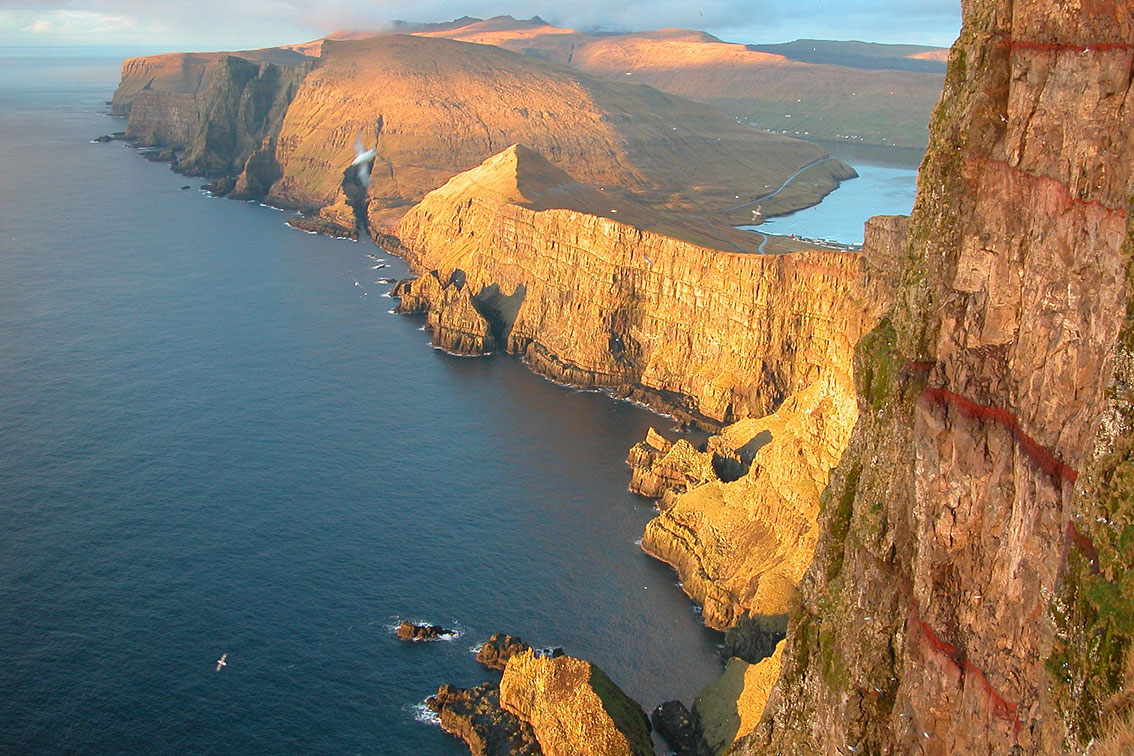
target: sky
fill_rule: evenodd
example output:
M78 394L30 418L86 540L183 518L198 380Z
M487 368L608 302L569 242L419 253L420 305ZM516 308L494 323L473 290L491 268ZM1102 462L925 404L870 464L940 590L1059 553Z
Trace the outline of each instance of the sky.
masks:
M465 15L483 18L506 14L521 18L537 15L554 24L583 30L600 29L622 31L677 27L705 30L731 42L771 43L803 38L840 39L950 46L960 28L960 0L665 0L104 0L0 0L0 46L81 45L137 45L167 47L172 50L240 49L304 42L337 30L375 30L395 19L414 21L444 21Z

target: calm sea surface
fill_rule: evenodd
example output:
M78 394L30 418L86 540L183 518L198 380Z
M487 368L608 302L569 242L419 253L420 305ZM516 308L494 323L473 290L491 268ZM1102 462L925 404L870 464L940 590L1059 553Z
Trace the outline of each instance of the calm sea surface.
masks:
M794 234L809 238L819 238L851 244L861 244L863 240L863 225L868 218L877 215L909 214L913 206L916 189L917 165L883 162L876 157L863 152L840 154L838 146L825 145L831 153L853 166L860 177L843 182L818 205L788 215L772 218L758 226L745 227L768 233L784 235Z
M494 631L515 632L536 645L558 645L598 663L647 708L673 696L687 700L719 673L717 634L704 630L669 568L643 555L636 545L652 507L626 492L625 453L652 424L671 424L635 406L549 384L511 358L458 359L429 348L419 320L388 314L394 303L374 279L407 273L400 260L373 271L375 247L307 235L284 226L285 214L256 205L207 198L188 180L118 144L89 144L90 138L125 127L104 114L125 51L72 50L65 53L8 49L0 58L0 753L284 753L460 754L468 751L435 726L416 721L413 706L443 683L472 684L491 677L468 651ZM456 642L402 645L387 628L399 618L429 619L463 631ZM214 673L214 661L224 652L229 667Z

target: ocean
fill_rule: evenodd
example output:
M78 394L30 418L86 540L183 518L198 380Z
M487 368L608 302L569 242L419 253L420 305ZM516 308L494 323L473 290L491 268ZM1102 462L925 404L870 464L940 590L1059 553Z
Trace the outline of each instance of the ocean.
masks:
M106 115L122 58L150 50L0 49L0 667L0 751L63 753L282 753L464 754L468 749L423 717L420 702L442 683L472 685L496 674L477 666L470 649L498 630L592 660L648 709L672 697L687 702L721 671L720 634L705 629L670 568L642 554L637 543L653 506L627 491L626 451L653 425L674 438L673 422L635 405L542 381L512 357L460 358L430 348L420 318L393 315L387 279L407 276L406 265L372 245L312 236L287 227L285 213L256 204L210 198L191 180L145 160L121 142L91 144L92 137L124 129L124 121ZM460 631L450 642L403 644L391 632L400 618L436 622Z

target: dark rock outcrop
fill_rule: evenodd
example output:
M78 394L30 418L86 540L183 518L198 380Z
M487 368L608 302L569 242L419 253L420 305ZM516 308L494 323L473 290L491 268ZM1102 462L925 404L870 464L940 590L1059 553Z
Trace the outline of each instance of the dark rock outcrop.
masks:
M693 717L687 708L681 701L673 700L664 703L655 708L651 715L651 721L654 728L668 743L672 752L678 756L712 756L712 752L708 746Z
M445 637L454 635L454 631L446 629L438 625L424 624L420 625L404 620L399 625L396 634L399 639L410 641L417 641L436 640Z
M512 713L501 708L499 701L499 687L496 683L486 682L469 689L460 689L450 685L441 685L437 694L426 700L426 705L439 716L442 729L460 738L468 745L472 756L541 756L542 752L530 726Z
M223 197L228 195L234 190L236 182L235 178L231 176L222 176L202 186L205 189L215 196Z
M332 221L327 220L319 216L303 216L290 218L287 224L293 227L306 232L319 234L336 238L358 239L358 233L357 228L348 227Z
M722 655L726 659L737 657L750 664L755 664L772 655L778 643L785 638L788 615L743 615L735 625L726 631Z
M492 669L504 670L509 659L514 655L532 649L518 637L505 634L495 633L484 643L478 652L476 658L477 662Z

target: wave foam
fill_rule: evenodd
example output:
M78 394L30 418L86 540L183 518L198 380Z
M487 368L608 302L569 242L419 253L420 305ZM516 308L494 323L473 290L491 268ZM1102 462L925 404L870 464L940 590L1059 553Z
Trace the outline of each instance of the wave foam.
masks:
M453 642L466 635L467 629L462 625L454 621L447 626L443 625L449 632L442 634L435 638L420 640L416 640L413 642ZM434 625L439 624L428 620L420 619L410 619L398 617L391 623L385 626L387 631L395 636L402 621L406 621L418 626Z
M439 715L431 710L424 701L408 705L403 709L410 712L416 721L424 724L441 727L441 723Z

